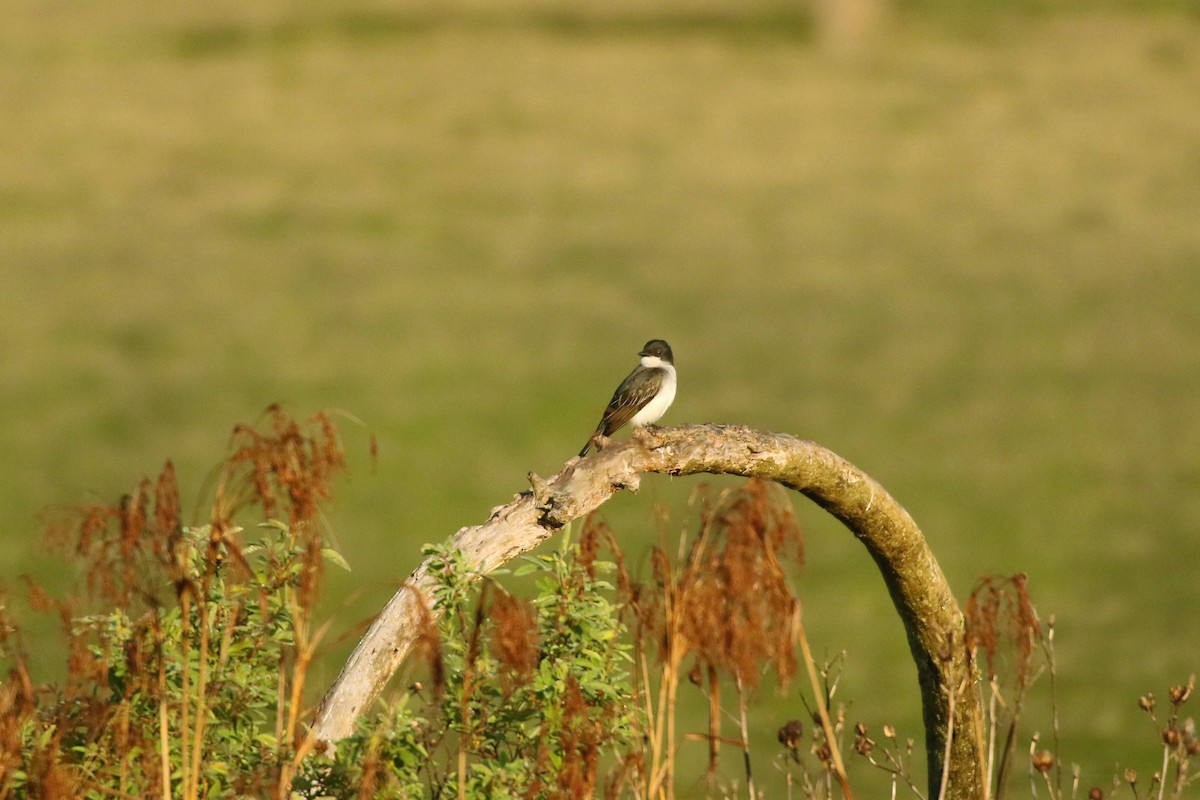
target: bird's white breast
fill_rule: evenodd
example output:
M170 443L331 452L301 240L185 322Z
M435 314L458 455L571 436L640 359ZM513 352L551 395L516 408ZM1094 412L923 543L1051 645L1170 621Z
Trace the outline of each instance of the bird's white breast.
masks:
M677 384L675 367L654 356L646 356L641 359L642 366L649 368L658 368L666 371L661 388L656 396L631 418L630 423L633 427L643 427L654 423L664 415L671 405L675 397Z

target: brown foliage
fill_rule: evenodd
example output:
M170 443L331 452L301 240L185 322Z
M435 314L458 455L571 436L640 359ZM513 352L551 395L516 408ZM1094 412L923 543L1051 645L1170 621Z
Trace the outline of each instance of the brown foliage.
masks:
M760 664L769 661L784 684L795 674L796 664L793 633L790 626L796 602L779 556L792 557L797 564L803 563L803 539L786 496L776 484L753 479L704 507L700 535L693 545L685 566L677 574L677 591L686 601L678 606L682 639L701 661L733 675L753 689L761 678Z
M994 678L998 673L997 656L1009 651L1016 657L1013 666L1015 684L1025 685L1030 677L1032 657L1042 639L1041 627L1028 593L1027 577L1023 574L1017 574L1010 577L990 576L979 580L968 599L965 611L966 642L973 659L981 649L986 659L988 678Z
M527 684L538 662L538 636L535 612L528 601L502 591L493 602L490 611L490 616L495 629L490 640L492 653L501 666L501 677L505 694L511 694L515 686Z
M149 725L129 699L170 705L171 736L202 742L206 714L189 708L204 709L204 670L197 686L184 682L184 700L179 707L165 693L164 671L198 653L200 661L228 642L209 641L211 632L232 629L236 607L210 612L207 594L212 579L227 560L249 572L240 542L235 537L235 515L256 506L267 519L283 510L293 542L306 554L290 612L295 626L295 652L290 664L281 665L279 733L282 748L291 748L297 729L297 706L315 641L308 627L323 567L318 504L329 497L331 479L345 464L336 429L324 412L301 424L273 405L265 431L238 425L232 436L229 456L219 469L208 541L203 557L196 559L186 536L176 472L169 460L156 479L143 478L132 491L111 505L97 504L52 511L47 517L49 540L83 567L83 596L58 601L31 583L28 597L33 608L59 614L68 645L67 678L60 686L35 692L14 624L0 616L0 647L13 665L0 691L0 796L5 796L13 765L21 763L20 731L31 723L54 734L23 756L31 796L70 797L86 789L111 791L100 776L73 763L72 747L86 746L124 755L119 763L103 766L121 773L135 765L145 780L139 788L155 796L162 791L162 737L156 721ZM75 622L88 605L124 613L133 634L115 637L99 623L79 625ZM177 602L185 628L180 652L166 652L161 622L164 610ZM181 767L185 778L173 786L188 797L204 792L197 778L201 748L198 743ZM258 790L286 783L282 774L252 777ZM260 587L263 602L275 585ZM124 676L115 685L111 675ZM279 572L278 581L291 580Z
M753 787L745 729L747 694L758 686L768 665L774 669L781 684L786 684L797 670L795 651L799 602L794 595L784 563L803 564L803 538L785 491L770 480L751 479L713 499L703 486L697 493L701 511L699 532L677 564L663 546L651 550L651 579L648 585L637 585L620 578L633 616L634 641L644 686L651 682L644 663L644 642L655 641L661 670L659 712L667 717L653 720L649 794L673 782L675 745L674 714L675 694L685 658L694 657L695 662L685 675L706 694L709 706L708 779L714 778L722 735L721 674L733 678L743 731L741 739L749 785Z

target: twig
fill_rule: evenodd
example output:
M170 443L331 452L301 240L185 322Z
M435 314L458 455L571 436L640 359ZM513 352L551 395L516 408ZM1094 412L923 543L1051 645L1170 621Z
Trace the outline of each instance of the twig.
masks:
M166 668L166 661L163 651L163 636L161 628L161 620L156 620L156 636L159 648L158 701L160 763L162 800L171 800L171 771L169 745L169 731L167 707Z
M956 702L957 688L947 685L946 690L949 695L947 705L948 710L947 717L947 726L945 750L943 761L943 769L938 800L944 800L948 791L949 783L949 776L951 760L950 756L954 737L954 714Z
M740 674L735 675L738 693L739 721L742 738L742 748L745 774L747 779L748 796L750 800L755 800L756 796L754 781L752 773L749 743L749 731L744 684Z
M1049 676L1049 683L1052 717L1052 735L1054 752L1056 756L1055 761L1056 792L1058 797L1062 797L1062 771L1061 758L1057 757L1060 752L1060 726L1059 709L1057 698L1056 664L1054 654L1054 642L1055 618L1052 614L1048 619L1047 631L1042 643L1047 661Z
M181 711L180 733L181 737L180 757L182 798L192 798L192 774L188 757L190 730L190 657L191 625L190 608L191 590L190 585L181 592L181 641L182 657L180 703ZM164 778L169 784L171 772L169 768Z
M800 608L797 604L794 614L793 622L811 684L820 720L829 750L834 772L846 800L852 800L853 794L833 729L823 691L821 687L817 669L808 642L800 615Z
M984 800L990 798L992 790L992 783L996 765L995 758L996 735L998 727L997 715L997 707L1001 700L996 676L991 674L988 681L989 693L988 710L987 714L988 722L986 772L984 787Z

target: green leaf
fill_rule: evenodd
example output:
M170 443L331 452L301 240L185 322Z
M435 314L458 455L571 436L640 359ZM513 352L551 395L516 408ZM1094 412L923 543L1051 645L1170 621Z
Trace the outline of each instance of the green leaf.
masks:
M334 564L347 572L352 572L351 567L339 551L327 547L321 549L321 553L324 559L329 562Z

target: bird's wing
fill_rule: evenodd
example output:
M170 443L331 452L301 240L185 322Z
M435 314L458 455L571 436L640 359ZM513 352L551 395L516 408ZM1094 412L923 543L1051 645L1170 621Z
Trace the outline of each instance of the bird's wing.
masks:
M666 374L666 369L635 369L619 386L605 411L599 430L603 435L608 436L626 424L648 403L654 398L661 388Z

